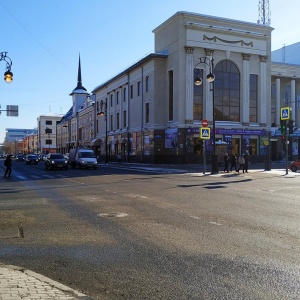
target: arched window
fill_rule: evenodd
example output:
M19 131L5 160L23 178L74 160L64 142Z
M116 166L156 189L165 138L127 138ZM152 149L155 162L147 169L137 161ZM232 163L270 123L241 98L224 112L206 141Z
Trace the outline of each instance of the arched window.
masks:
M231 121L240 122L240 73L236 65L232 62L228 60L223 60L216 64L214 71L215 79L214 86L214 90L215 100L214 104L215 118L216 121Z

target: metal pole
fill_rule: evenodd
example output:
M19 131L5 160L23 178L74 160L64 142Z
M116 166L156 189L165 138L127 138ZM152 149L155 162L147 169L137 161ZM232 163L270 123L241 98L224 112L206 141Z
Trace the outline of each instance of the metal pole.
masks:
M285 140L285 148L286 164L286 176L288 173L288 134L287 125L287 121L285 121L286 125Z
M212 164L212 168L211 172L212 174L216 174L219 173L218 168L218 157L216 154L216 136L215 119L215 104L214 87L214 81L212 81L212 97L213 115L213 147ZM211 66L213 72L214 65L213 64L213 58L211 61L212 67Z
M204 165L203 174L207 173L206 172L206 149L205 140L203 140L203 167Z
M105 129L106 127L105 132L105 150L106 148L105 153L105 164L108 164L108 142L107 127L107 122L108 118L107 113L107 99L106 97L105 108L105 127L106 125Z

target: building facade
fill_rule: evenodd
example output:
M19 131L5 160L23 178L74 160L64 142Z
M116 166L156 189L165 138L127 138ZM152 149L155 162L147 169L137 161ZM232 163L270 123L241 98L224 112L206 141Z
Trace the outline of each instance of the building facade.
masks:
M207 120L210 128L215 124L215 132L211 132L211 137L204 142L206 155L209 160L213 153L213 142L215 137L217 154L222 161L225 151L239 155L248 151L254 161L264 161L271 144L272 160L278 160L284 146L281 141L280 124L280 109L287 106L291 108L291 116L295 127L299 126L300 120L298 103L300 92L300 65L271 61L271 36L273 28L264 25L185 12L178 12L153 30L155 37L155 53L149 55L107 81L94 88L90 96L82 85L79 60L78 84L71 94L73 103L71 116L61 121L68 121L69 147L83 146L92 147L101 158L107 157L113 161L119 153L123 156L123 160L156 163L191 163L202 162L204 149L199 130L203 120ZM291 156L298 155L298 139L297 130L290 137L289 151ZM206 80L207 75L212 72L215 79L212 84ZM202 85L194 85L199 76L203 79Z
M56 129L57 123L61 120L62 116L63 115L42 115L37 118L38 128L37 138L38 144L38 151L37 153L45 154L52 153L56 153L56 149L57 147L56 143L57 135Z

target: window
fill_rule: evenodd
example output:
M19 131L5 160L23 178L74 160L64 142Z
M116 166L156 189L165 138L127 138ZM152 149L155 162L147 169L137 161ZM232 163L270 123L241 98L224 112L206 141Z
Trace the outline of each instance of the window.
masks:
M130 88L130 97L132 100L133 96L133 85L131 85Z
M257 122L257 117L258 99L258 76L253 74L250 74L250 102L249 121L252 122Z
M119 102L119 91L117 91L116 96L116 103L118 106Z
M149 102L145 104L145 122L147 125L150 121L150 113Z
M145 92L149 92L149 86L150 82L148 81L150 81L149 76L146 76L145 81Z
M127 113L125 109L123 112L123 128L126 128L127 126Z
M127 91L126 86L123 90L123 101L125 102L127 98Z
M114 128L113 123L113 115L110 115L110 129L112 132Z
M137 84L137 96L140 96L141 92L141 81L138 81Z
M202 84L198 86L194 84L193 103L193 119L199 121L203 119L203 84ZM201 69L194 69L194 82L196 78L202 78L203 80L203 70Z
M169 84L169 121L173 120L173 105L174 107L173 99L174 101L173 97L174 95L173 86L173 70L172 70L168 72Z
M119 123L120 120L119 115L120 117L119 111L116 116L117 120L117 128L115 129L120 129L120 121Z
M238 69L236 65L232 62L228 60L221 60L216 66L214 70L215 79L214 84L215 105L214 109L215 117L216 121L233 121L240 122L240 74Z
M52 140L48 139L46 139L46 145L52 145Z
M52 125L52 121L50 120L46 120L46 125Z
M110 106L113 107L113 94L111 94L110 97Z

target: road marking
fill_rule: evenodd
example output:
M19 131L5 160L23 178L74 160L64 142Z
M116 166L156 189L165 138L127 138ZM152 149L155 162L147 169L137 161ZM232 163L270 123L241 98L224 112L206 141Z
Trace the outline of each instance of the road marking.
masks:
M213 225L221 226L222 224L215 222L208 222Z

